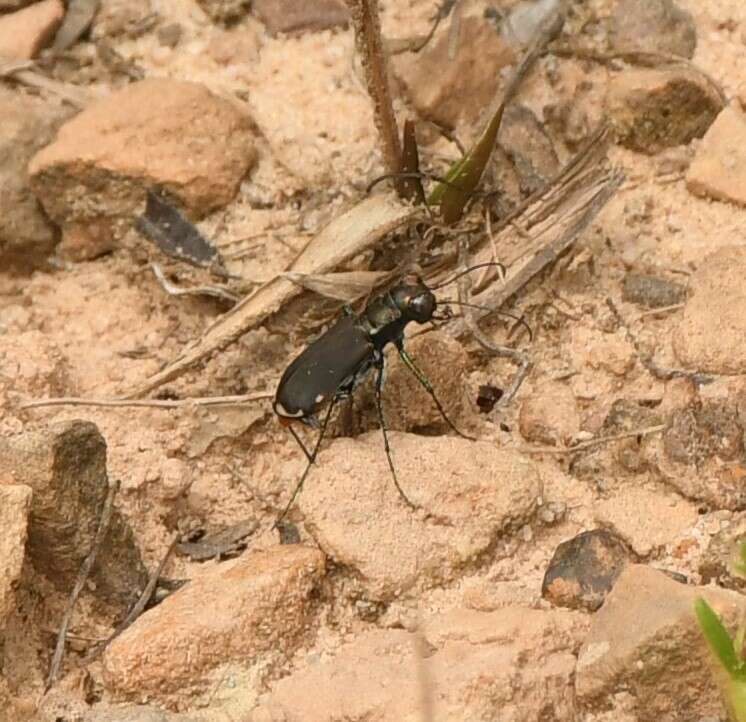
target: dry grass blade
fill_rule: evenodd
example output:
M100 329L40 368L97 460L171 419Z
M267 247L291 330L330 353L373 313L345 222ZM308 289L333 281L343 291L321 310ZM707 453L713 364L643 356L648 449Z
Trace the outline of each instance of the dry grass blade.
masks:
M403 204L391 195L377 195L365 200L334 220L313 239L289 270L296 273L318 275L330 272L362 252L374 248L384 236L418 217L420 210ZM282 309L283 305L304 290L286 278L280 276L258 288L255 292L217 320L200 338L184 349L181 355L138 387L126 393L126 398L136 398L179 376L217 351L224 349L246 333L262 324L265 320Z
M387 272L366 271L332 273L321 275L306 274L291 272L286 272L282 275L303 288L328 298L342 301L346 303L351 303L370 293L378 286L390 278L392 274Z
M93 98L85 89L74 85L53 80L33 70L34 64L30 61L21 61L7 60L0 58L0 78L12 80L24 85L41 90L61 98L76 108L81 109L87 106Z
M241 405L261 400L273 398L274 394L267 392L257 392L252 394L214 397L193 397L177 400L155 399L135 399L131 400L117 399L71 397L61 397L33 400L21 403L20 408L24 410L38 408L58 406L86 406L112 408L130 408L134 407L147 408L161 408L166 409L183 408L191 406L220 406Z
M500 259L507 268L504 281L473 297L475 304L497 309L524 286L538 273L565 252L593 220L624 180L622 173L610 167L606 161L608 132L604 128L593 135L582 150L563 169L548 187L531 198L529 203L521 207L519 215L504 219L493 233L492 238ZM479 252L472 255L471 263L489 262L494 252L491 244L485 242ZM457 337L469 332L464 319L456 319L449 326ZM515 222L527 233L516 233L513 227ZM475 317L486 316L486 311L475 311Z
M119 487L119 482L112 482L109 487L102 511L98 527L91 550L81 566L64 614L45 687L45 692L49 690L57 678L62 664L68 630L77 600L93 567L100 547L104 540L108 530L113 508L113 502Z

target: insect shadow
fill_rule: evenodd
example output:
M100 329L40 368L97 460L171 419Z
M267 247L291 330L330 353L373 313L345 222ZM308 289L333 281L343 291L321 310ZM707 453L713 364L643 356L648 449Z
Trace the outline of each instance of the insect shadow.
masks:
M282 522L300 492L320 449L335 405L350 396L370 371L375 370L375 403L384 442L384 448L394 484L405 503L411 508L416 508L399 484L391 455L382 403L382 395L385 361L384 349L391 343L395 346L403 362L431 397L440 414L451 429L464 439L477 440L458 429L447 415L428 378L409 355L404 346L404 329L411 321L420 324L450 318L448 311L438 315L436 309L460 301L437 301L433 291L452 283L465 274L484 267L502 265L493 262L478 264L433 287L428 287L418 275L410 275L384 293L373 298L358 315L346 306L343 316L321 336L302 351L287 368L281 377L272 406L281 423L287 427L305 454L308 463L287 504L275 523L275 528ZM320 430L314 447L310 452L293 427L293 422L300 422ZM324 405L329 404L320 423L317 413ZM506 314L520 323L526 323L518 317Z

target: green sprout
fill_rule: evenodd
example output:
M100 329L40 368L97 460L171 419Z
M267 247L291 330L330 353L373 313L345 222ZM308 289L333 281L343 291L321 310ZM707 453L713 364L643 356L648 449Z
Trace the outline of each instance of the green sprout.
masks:
M723 684L726 702L733 722L746 722L746 661L744 657L744 639L746 635L746 625L741 624L732 639L719 617L704 599L698 598L695 603L695 612L702 632L711 650L725 673ZM741 555L743 560L746 544L741 544Z

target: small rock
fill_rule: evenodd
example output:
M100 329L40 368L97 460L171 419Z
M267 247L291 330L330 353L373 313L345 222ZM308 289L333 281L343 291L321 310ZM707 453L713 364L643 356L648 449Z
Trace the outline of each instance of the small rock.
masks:
M673 335L673 349L678 359L685 368L701 372L720 374L746 374L746 345L743 341L746 330L746 286L743 282L746 272L746 249L740 246L728 246L708 256L690 280L690 297Z
M188 714L182 714L161 710L156 708L139 705L110 706L97 703L88 713L83 716L81 722L200 722L204 717L199 718Z
M694 600L703 596L717 612L734 622L744 609L744 596L712 587L691 587L676 583L665 574L641 565L630 565L621 575L601 610L593 618L591 629L580 651L576 675L576 689L579 704L586 713L608 709L615 696L623 693L632 705L633 718L639 722L660 722L664 720L698 720L710 715L723 719L722 696L710 671L712 661L693 612Z
M70 110L52 102L26 95L17 89L0 88L0 105L3 109L0 127L0 186L3 190L0 194L0 265L14 265L23 268L35 268L43 265L47 257L53 250L57 239L54 226L50 223L32 192L26 174L26 167L33 154L50 141L59 126L71 114Z
M515 722L555 721L574 719L572 692L573 648L583 623L575 615L514 607L489 614L460 609L426 621L424 634L428 652L425 658L417 660L418 648L416 635L400 630L376 630L364 633L342 648L330 659L301 669L278 682L267 699L264 718L289 722L333 722L337 720L375 720L379 722L396 722L421 719L423 689L420 674L433 686L430 691L441 720L508 720Z
M411 103L423 117L449 129L462 128L476 122L495 96L500 84L502 70L515 60L514 52L496 32L490 23L482 17L465 16L461 19L460 32L463 42L459 42L456 56L451 61L448 50L449 36L446 25L438 31L432 41L419 53L403 53L392 58L392 69Z
M24 432L15 436L0 438L0 484L25 484L33 490L28 536L27 554L35 569L45 575L62 591L71 591L83 560L90 553L109 485L106 469L106 444L96 426L90 422L72 421L52 424L48 429ZM144 586L147 576L130 528L115 508L112 515L107 536L99 551L91 576L96 585L96 594L114 603L125 604Z
M521 105L509 105L504 112L498 135L498 142L511 160L518 174L523 195L528 195L545 186L547 182L555 176L559 170L559 161L552 142L542 124L530 109Z
M684 532L694 526L698 518L698 511L695 505L673 494L667 494L631 486L597 502L594 509L594 515L597 522L617 534L632 550L638 556L645 557L671 543L681 536Z
M435 332L413 338L407 345L407 351L429 379L438 398L452 422L458 427L468 418L469 407L467 394L469 389L462 381L465 377L468 364L468 356L462 345L444 333ZM393 430L435 433L447 433L449 427L428 394L408 367L404 364L395 352L387 356L386 375L382 403L387 427ZM369 384L357 391L353 404L356 415L355 422L361 430L378 429L380 425L374 397L374 378L370 377Z
M541 481L531 461L515 453L484 442L470 442L457 437L422 437L395 432L388 434L400 486L421 512L407 507L394 486L378 431L353 439L336 439L328 450L322 452L299 500L307 529L327 555L352 571L368 598L377 601L390 600L418 585L453 579L464 565L477 559L501 535L524 524L534 516L541 491Z
M662 451L658 458L658 467L665 481L688 498L702 501L717 509L739 510L746 506L746 485L743 480L746 473L743 466L743 431L735 404L728 401L712 400L703 402L696 401L686 408L673 410L661 441Z
M254 28L241 26L240 28L225 30L215 30L206 49L207 54L217 63L226 66L251 63L258 60L261 47L261 33Z
M558 546L548 566L542 585L542 596L557 606L594 611L600 607L619 576L629 562L630 554L625 544L611 532L602 529L598 529L582 533Z
M256 158L249 119L231 103L216 96L200 84L164 79L150 79L131 84L92 104L60 129L57 139L34 157L28 165L32 186L50 216L63 227L63 233L72 237L78 234L110 243L111 233L116 237L130 228L133 216L141 211L147 189L157 187L167 191L195 216L201 216L232 201L242 179Z
M620 143L624 146L636 151L652 155L666 148L686 144L694 138L702 137L724 106L717 92L696 73L685 69L628 69L614 77L610 83L606 103L608 115Z
M746 119L743 112L733 105L722 110L705 135L697 150L686 177L687 189L696 195L746 206Z
M670 306L684 302L686 298L686 289L683 285L653 276L631 272L626 274L623 282L622 295L624 301L637 304L647 308L658 308Z
M13 590L20 577L25 554L28 520L32 491L27 485L0 485L0 639L4 626L5 620L13 605Z
M541 385L522 402L519 417L520 432L527 441L544 444L568 445L580 429L580 419L574 395L571 389L563 383L549 382Z
M233 23L240 19L247 11L251 4L251 0L196 0L202 9L214 22L225 24Z
M176 47L181 39L183 32L183 28L181 24L177 23L169 23L158 28L157 34L158 42L163 46L172 48Z
M746 591L746 577L736 570L735 565L742 563L740 550L741 546L746 540L746 516L741 515L729 526L716 533L711 539L703 555L699 565L699 571L703 584L714 582L723 587L741 592Z
M610 38L610 47L613 51L622 52L632 51L662 53L677 55L690 59L693 57L697 41L696 27L692 15L681 8L671 0L621 0L617 5L611 17Z
M288 545L246 554L232 561L215 565L196 576L185 586L165 599L161 604L144 614L108 647L103 658L104 681L107 689L115 695L137 701L147 698L169 704L169 695L180 690L202 688L210 680L209 673L219 665L232 662L254 664L259 654L274 655L275 661L285 663L309 633L314 605L312 594L324 572L324 557L318 550L298 545Z
M302 32L314 32L348 25L350 19L349 12L344 2L340 0L317 0L310 2L303 0L252 0L252 11L265 26L270 35L275 36L279 33Z
M47 46L52 40L65 15L65 6L61 0L43 0L10 14L0 15L0 57L15 60L27 60L36 57L40 50Z

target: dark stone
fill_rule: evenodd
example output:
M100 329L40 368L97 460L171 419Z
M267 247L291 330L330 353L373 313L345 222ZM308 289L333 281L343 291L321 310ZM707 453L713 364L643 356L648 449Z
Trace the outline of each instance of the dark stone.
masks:
M253 0L252 11L266 27L268 33L273 36L279 33L318 31L347 25L349 21L349 11L344 3L340 0L315 0L311 2L304 0Z
M91 551L109 486L106 465L106 443L96 426L90 422L72 421L53 424L38 431L27 431L12 437L0 438L0 465L9 482L25 484L33 489L27 548L27 553L32 565L62 591L71 591L83 561ZM147 583L147 572L144 567L130 527L115 507L111 516L108 532L100 549L91 575L96 594L110 602L126 605Z
M157 31L157 37L159 42L162 46L174 48L179 42L183 33L183 27L178 23L172 23L159 27Z
M696 402L685 408L674 411L663 434L664 449L667 457L673 461L692 466L698 466L716 456L723 461L734 461L743 455L743 431L740 425L736 408L721 401Z
M598 529L582 533L558 546L548 566L542 585L542 596L556 606L594 611L601 606L616 580L631 559L631 554L624 542L609 531L602 529Z
M623 284L623 301L634 303L649 308L660 308L681 303L686 300L686 288L680 284L653 276L631 272L625 276Z

